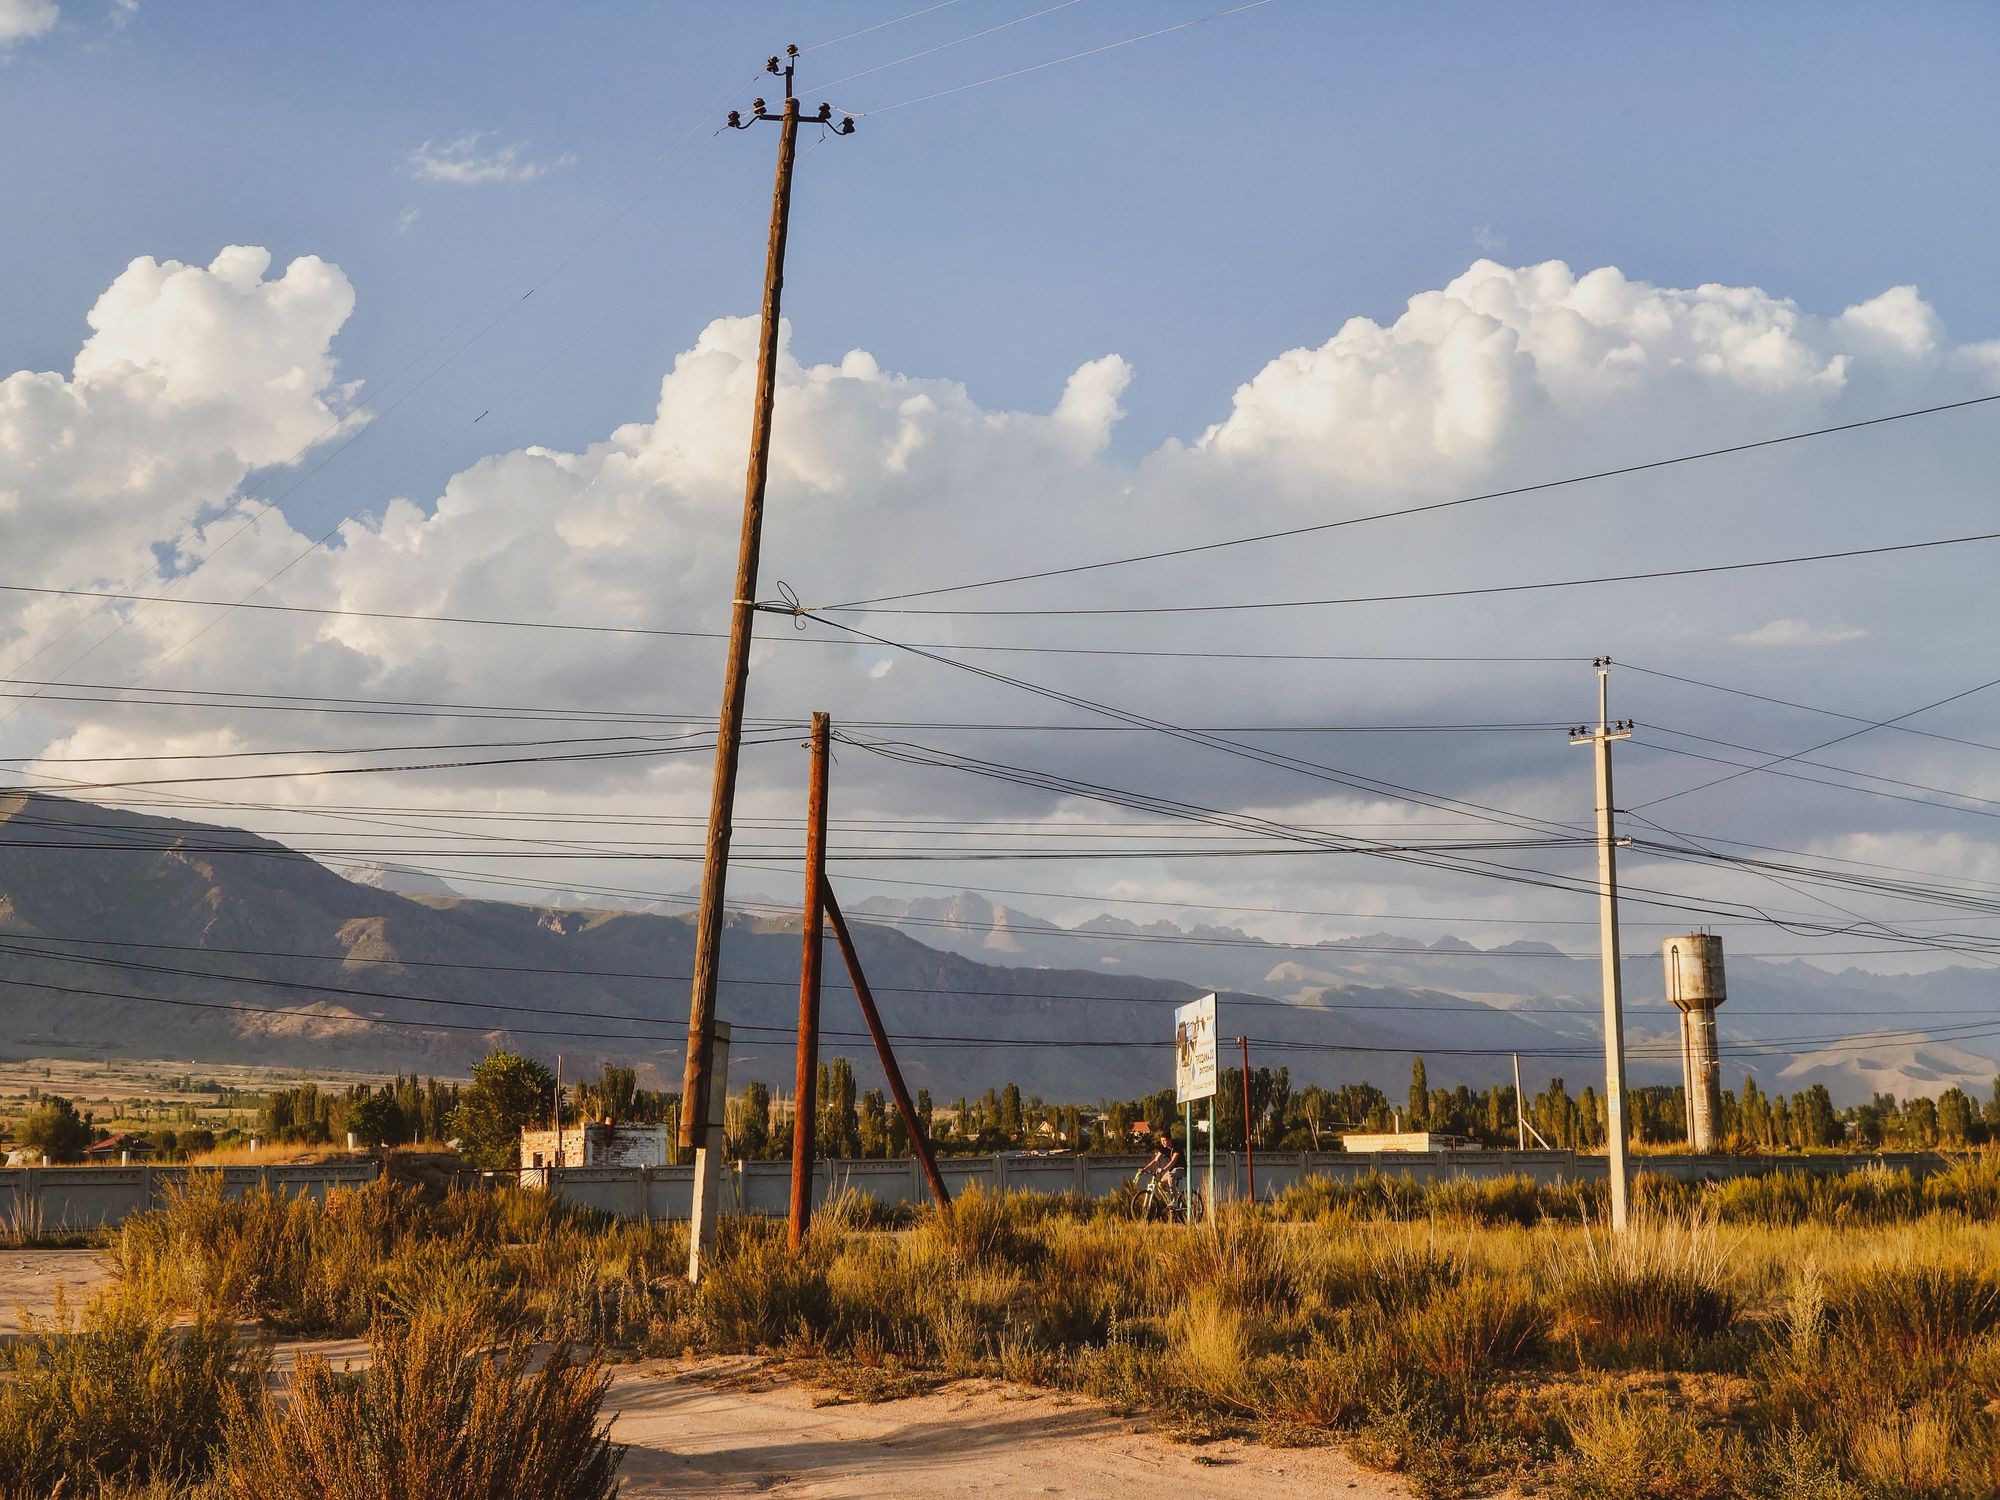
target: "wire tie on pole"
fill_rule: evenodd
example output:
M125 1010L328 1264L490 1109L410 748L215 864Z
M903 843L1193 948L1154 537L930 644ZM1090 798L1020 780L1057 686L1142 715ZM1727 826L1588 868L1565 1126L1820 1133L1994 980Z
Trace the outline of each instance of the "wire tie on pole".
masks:
M787 582L780 580L776 586L780 597L789 609L795 629L802 632L806 629L807 613L797 593Z

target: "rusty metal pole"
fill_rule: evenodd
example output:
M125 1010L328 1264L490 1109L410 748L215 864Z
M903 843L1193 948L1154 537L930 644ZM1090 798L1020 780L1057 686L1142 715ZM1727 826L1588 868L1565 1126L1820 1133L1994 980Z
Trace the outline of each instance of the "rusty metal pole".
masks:
M1248 1201L1255 1203L1254 1147L1252 1138L1253 1122L1251 1106L1252 1094L1247 1036L1238 1036L1241 1053L1242 1077L1242 1096L1245 1131L1245 1153Z
M795 1113L789 1213L789 1242L793 1250L801 1248L811 1214L812 1178L816 1149L816 1093L823 940L822 892L825 888L825 847L827 819L830 718L825 712L815 712L812 719L808 808L806 831L806 882L803 912L800 997L795 1084Z
M837 940L896 1105L941 1212L950 1208L950 1197L888 1041L847 924L829 885L823 892L824 912Z

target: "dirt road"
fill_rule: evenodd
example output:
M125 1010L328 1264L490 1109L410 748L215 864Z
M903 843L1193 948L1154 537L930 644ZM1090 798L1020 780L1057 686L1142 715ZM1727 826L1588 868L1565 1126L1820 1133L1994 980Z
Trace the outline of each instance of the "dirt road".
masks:
M19 1313L43 1319L54 1313L58 1292L73 1307L79 1307L110 1274L100 1250L36 1250L0 1249L0 1337L11 1333L17 1328Z
M758 1359L639 1363L618 1372L608 1405L619 1414L613 1435L632 1446L621 1472L628 1500L771 1494L796 1497L1085 1496L1109 1500L1293 1498L1305 1492L1377 1500L1408 1494L1391 1480L1365 1472L1331 1449L1281 1450L1224 1442L1192 1447L1168 1443L1146 1431L1144 1422L1118 1418L1085 1401L988 1382L970 1382L927 1396L874 1405L822 1405L826 1395L772 1376Z
M1089 1402L994 1382L966 1382L931 1395L875 1405L845 1404L773 1372L761 1358L641 1362L617 1367L605 1409L616 1439L630 1448L621 1472L626 1500L772 1495L818 1500L840 1497L1087 1496L1097 1500L1210 1500L1291 1500L1300 1493L1329 1494L1360 1500L1399 1500L1408 1490L1392 1480L1361 1470L1332 1449L1279 1450L1223 1441L1191 1448L1155 1437L1142 1421L1115 1417ZM42 1317L53 1311L57 1289L78 1304L110 1274L96 1251L0 1251L0 1327L11 1333L17 1308ZM301 1351L322 1354L338 1367L366 1363L364 1340L278 1345L273 1366L281 1373Z

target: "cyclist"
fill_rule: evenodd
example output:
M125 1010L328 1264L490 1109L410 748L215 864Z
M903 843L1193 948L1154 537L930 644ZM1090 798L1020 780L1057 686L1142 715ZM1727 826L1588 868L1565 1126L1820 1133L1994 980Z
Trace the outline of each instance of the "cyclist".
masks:
M1139 1170L1138 1177L1152 1179L1155 1190L1168 1205L1174 1201L1182 1156L1168 1131L1158 1133L1155 1153Z

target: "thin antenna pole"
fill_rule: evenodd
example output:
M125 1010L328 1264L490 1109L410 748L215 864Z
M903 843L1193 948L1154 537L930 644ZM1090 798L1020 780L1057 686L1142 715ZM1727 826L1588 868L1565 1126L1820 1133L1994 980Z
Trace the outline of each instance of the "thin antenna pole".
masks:
M825 853L828 801L830 717L822 711L812 716L806 844L806 880L802 934L800 1001L795 1082L796 1099L789 1213L789 1244L794 1251L802 1247L811 1212L812 1175L816 1151L816 1094L823 943L822 893L825 889Z
M1612 1228L1623 1234L1628 1226L1629 1171L1624 1096L1625 1057L1618 921L1611 742L1630 737L1630 721L1614 722L1608 718L1608 680L1611 658L1601 657L1592 662L1598 676L1599 716L1595 732L1583 727L1572 733L1572 743L1588 743L1594 746L1600 910L1600 951L1606 1069L1605 1091Z

